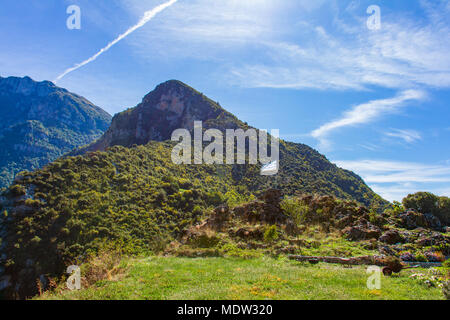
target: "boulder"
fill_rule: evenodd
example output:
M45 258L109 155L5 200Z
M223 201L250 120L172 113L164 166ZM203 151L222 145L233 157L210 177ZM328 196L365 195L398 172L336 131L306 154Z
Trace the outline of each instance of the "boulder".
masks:
M428 223L425 217L422 213L419 213L411 210L406 212L399 215L399 217L401 220L401 227L404 227L408 229L415 229L419 227L428 227Z
M398 231L394 230L390 230L388 231L387 231L378 239L379 241L384 243L391 244L403 243L404 241L404 239Z
M249 228L241 228L235 232L235 236L236 236L243 239L249 239L262 240L264 237L264 233L261 229L257 228L253 229Z
M439 233L435 232L428 235L421 235L416 242L419 246L431 246L443 244L450 244L450 237L447 237Z
M427 222L429 228L431 228L435 230L442 230L442 225L440 220L439 219L439 218L432 214L424 214L424 216Z
M381 230L377 227L368 223L366 224L359 224L354 226L348 227L342 231L346 234L348 240L356 241L373 239L377 239L379 238L381 234Z

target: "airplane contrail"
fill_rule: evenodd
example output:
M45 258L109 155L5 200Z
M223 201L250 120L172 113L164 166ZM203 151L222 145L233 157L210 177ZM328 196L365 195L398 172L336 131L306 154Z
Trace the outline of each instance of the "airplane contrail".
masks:
M171 0L158 6L152 9L145 12L143 17L139 21L138 23L130 28L125 32L112 41L98 52L94 55L86 60L66 70L55 79L55 83L60 80L65 76L70 73L95 60L102 54L109 50L113 46L133 32L138 29L142 27L159 13L171 6L179 0Z

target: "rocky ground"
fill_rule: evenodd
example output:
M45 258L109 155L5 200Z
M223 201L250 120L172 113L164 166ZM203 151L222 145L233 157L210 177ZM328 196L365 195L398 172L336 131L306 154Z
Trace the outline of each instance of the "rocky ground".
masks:
M349 247L347 251L341 250L344 257L358 256L364 253L388 257L396 257L406 262L427 262L434 263L443 262L450 254L450 238L448 227L442 225L438 218L430 214L425 214L409 211L394 216L388 213L377 214L364 207L351 202L341 201L329 196L298 195L297 200L307 208L301 224L281 208L281 193L277 190L268 190L258 200L232 208L224 205L216 208L214 212L200 224L189 228L179 242L173 243L167 253L207 255L216 255L221 247L232 244L239 249L274 254L303 254L318 246L318 254L324 243L336 243L336 256L343 247ZM276 236L272 239L267 239L267 231L270 226L276 226ZM352 247L361 249L359 255Z

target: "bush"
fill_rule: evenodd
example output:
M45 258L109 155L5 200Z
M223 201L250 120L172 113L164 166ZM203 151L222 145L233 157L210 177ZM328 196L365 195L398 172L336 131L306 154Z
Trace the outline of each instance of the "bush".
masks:
M450 198L446 197L439 197L438 205L438 209L439 209L437 213L438 218L444 223L448 225L450 225Z
M450 224L450 198L446 197L439 197L431 193L425 192L419 192L417 193L408 195L407 197L403 199L403 206L407 209L412 209L424 214L429 213L433 214L437 217L445 224Z
M126 265L122 263L122 258L121 254L117 251L101 251L95 255L90 257L87 263L82 266L82 277L83 287L88 287L95 284L100 281L104 280L115 281L119 279L126 271Z
M407 209L412 209L422 213L436 213L438 206L438 202L439 198L435 195L431 193L425 192L419 192L414 194L410 194L402 200L403 206Z
M416 261L421 262L427 262L428 260L424 254L420 253L416 254L415 257Z
M289 216L296 222L297 226L302 225L305 221L307 217L307 215L309 211L309 207L298 199L289 197L286 197L280 204L281 208L285 214Z
M443 291L444 295L448 301L449 299L450 301L450 281L446 281L443 285Z
M273 226L268 227L265 232L264 235L264 241L267 242L272 242L278 239L279 236L278 233L276 225L271 225Z
M443 267L450 270L450 259L448 259L443 263Z
M11 193L15 196L21 196L26 194L26 191L24 186L17 184L15 185L13 185L10 189Z

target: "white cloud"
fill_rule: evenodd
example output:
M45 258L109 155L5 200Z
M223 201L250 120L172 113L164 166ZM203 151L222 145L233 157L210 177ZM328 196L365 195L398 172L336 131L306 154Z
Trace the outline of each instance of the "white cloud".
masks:
M262 43L273 59L259 63L243 63L231 69L236 82L243 86L303 89L308 88L321 89L360 90L373 85L391 88L409 88L423 85L432 87L445 88L450 87L450 36L450 23L447 12L438 5L432 6L428 4L427 21L421 21L404 17L404 12L393 15L383 15L382 30L375 32L365 29L365 16L360 16L345 24L336 16L334 29L330 33L323 27L310 22L303 23L303 27L308 30L308 36L298 42L275 41Z
M351 2L346 9L339 11L336 1L325 1L293 0L287 1L265 0L215 0L213 6L210 0L191 0L180 2L151 28L146 28L128 40L140 56L150 59L189 58L218 62L216 71L221 80L244 87L262 87L304 89L366 90L373 85L398 89L414 88L423 85L441 88L450 87L450 37L450 22L447 18L448 11L443 3L423 3L426 19L417 20L402 11L389 14L383 12L381 30L374 32L366 28L366 11L358 1ZM154 4L154 0L121 0L124 7L135 14ZM331 25L323 25L317 21L331 21Z
M359 161L334 161L338 166L355 172L361 176L372 188L376 192L386 199L391 200L400 200L410 193L414 193L420 191L429 191L439 195L450 195L450 189L445 187L450 181L450 166L442 165L434 165L410 162L391 161L383 160L361 160Z
M391 131L383 133L388 137L398 138L402 140L407 143L413 143L417 141L422 140L422 138L421 134L417 131L413 130L408 130L394 129Z
M413 101L419 101L425 98L426 94L422 91L416 90L405 90L393 98L378 100L374 100L354 107L350 110L345 112L341 118L334 120L323 125L311 132L311 136L317 139L321 142L322 147L325 147L329 145L327 138L331 132L344 127L359 125L369 123L381 117L382 116L396 111L407 103Z

